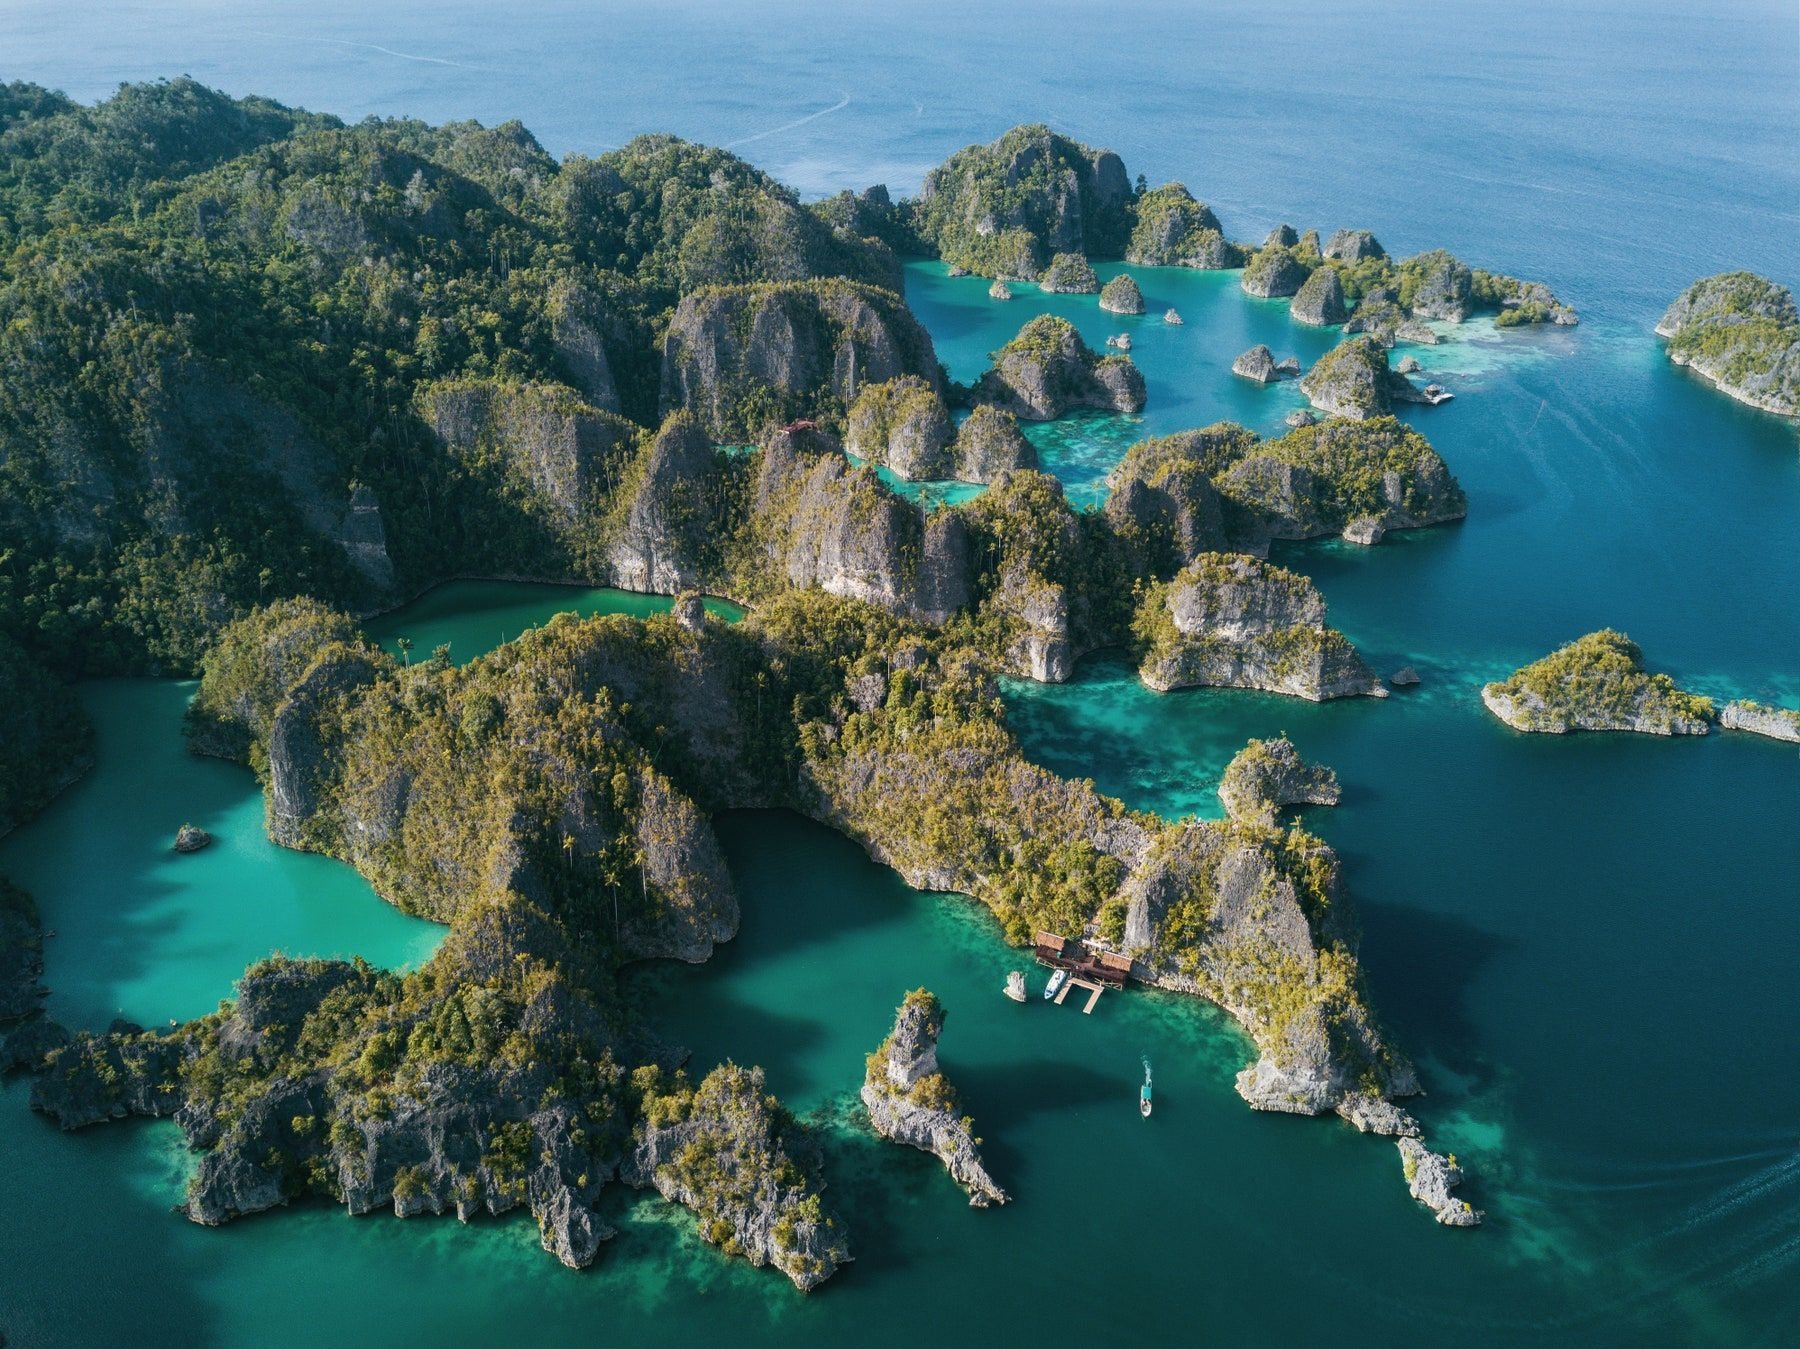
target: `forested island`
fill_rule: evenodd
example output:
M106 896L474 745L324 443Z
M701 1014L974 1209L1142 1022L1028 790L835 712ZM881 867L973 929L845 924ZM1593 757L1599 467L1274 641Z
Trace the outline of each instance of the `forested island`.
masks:
M1130 958L1137 978L1218 1002L1257 1046L1237 1088L1257 1108L1339 1115L1424 1150L1397 1099L1419 1084L1370 1011L1336 856L1320 839L1260 808L1217 821L1162 821L1025 761L1006 726L996 678L1067 679L1086 651L1127 648L1153 687L1216 683L1320 697L1384 692L1302 577L1264 561L1271 542L1337 536L1361 545L1464 516L1465 495L1426 438L1388 415L1385 344L1408 322L1493 308L1503 323L1573 320L1545 291L1435 257L1392 264L1366 231L1240 248L1181 187L1133 187L1116 157L1031 126L951 158L910 202L876 188L809 204L730 153L653 135L596 158L551 159L521 126L339 120L177 81L128 87L92 108L29 84L0 86L0 524L0 683L18 730L0 748L0 830L30 815L91 751L65 680L97 674L199 674L191 748L250 765L263 781L271 838L344 860L400 909L450 925L439 954L415 973L276 957L253 968L221 1011L169 1030L15 1028L0 1059L40 1070L33 1104L69 1128L130 1114L174 1115L200 1160L185 1212L213 1224L310 1195L399 1214L532 1211L548 1251L579 1267L610 1234L595 1205L609 1183L648 1187L693 1210L708 1241L812 1288L851 1256L805 1129L768 1096L755 1069L725 1065L696 1082L615 996L618 968L644 958L702 960L737 929L737 903L709 818L721 808L783 806L839 829L918 887L972 894L1013 944L1049 928ZM1086 290L1093 258L1245 269L1309 291L1301 320L1345 323L1366 376L1338 415L1269 440L1229 422L1137 444L1113 470L1101 509L1076 511L1018 428L1080 408L1135 412L1153 395L1127 356L1096 354L1064 320L1033 317L969 387L950 381L903 296L900 257L920 254L987 275ZM669 618L560 620L471 663L397 662L362 636L358 621L448 576L573 580L683 596ZM888 487L876 470L989 484L964 505L927 509ZM30 900L7 891L8 969L34 968ZM707 619L699 591L748 604L742 625ZM1434 1180L1427 1202L1456 1225L1479 1217Z
M1737 400L1790 417L1800 417L1800 318L1790 290L1756 274L1739 270L1698 280L1676 299L1656 326L1656 333L1667 340L1667 355L1677 364L1690 367Z

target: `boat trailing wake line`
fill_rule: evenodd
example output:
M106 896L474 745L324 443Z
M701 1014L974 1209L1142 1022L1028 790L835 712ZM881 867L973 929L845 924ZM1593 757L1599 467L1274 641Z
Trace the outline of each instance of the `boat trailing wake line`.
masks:
M275 38L286 41L297 41L367 50L418 63L434 64L480 72L491 72L493 68L469 64L449 59L403 52L376 44L310 35L280 33L256 30L249 35Z
M852 101L849 91L843 91L839 102L831 106L779 126L723 143L720 148L732 149L790 131L848 107Z

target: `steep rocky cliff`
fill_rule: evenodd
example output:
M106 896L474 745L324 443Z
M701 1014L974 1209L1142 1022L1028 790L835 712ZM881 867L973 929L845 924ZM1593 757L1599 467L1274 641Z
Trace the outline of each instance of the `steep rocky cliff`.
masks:
M1337 267L1321 266L1312 272L1296 293L1290 306L1290 315L1295 321L1312 326L1326 326L1342 324L1350 317L1343 286Z
M1014 414L989 404L979 404L958 429L954 445L955 464L954 477L965 482L991 483L1014 469L1035 469L1038 465L1037 451L1020 429Z
M994 354L994 363L977 384L974 396L980 401L992 402L1026 420L1053 420L1076 408L1092 408L1129 413L1141 411L1146 400L1143 375L1126 356L1097 357L1066 320L1043 314L1027 323L1017 336Z
M1053 294L1091 294L1100 292L1100 282L1090 262L1082 254L1065 252L1056 254L1037 279L1041 290Z
M1127 315L1142 315L1145 311L1145 302L1137 282L1127 273L1121 273L1106 284L1100 293L1099 304L1101 309L1108 312Z
M939 511L929 516L884 485L871 468L853 470L829 436L816 432L779 433L763 450L754 496L750 571L772 566L788 584L855 599L932 623L940 623L967 606L972 598L973 566L964 519L954 511Z
M617 485L637 446L640 429L625 419L589 403L566 385L463 379L427 385L418 395L418 411L445 450L477 473L493 470L501 489L554 531L567 532L593 511Z
M957 459L950 445L957 434L941 396L926 381L915 376L904 376L882 383L865 385L851 406L846 423L845 448L862 460L884 465L901 478L909 480L937 480L951 477Z
M735 464L715 449L699 421L688 413L674 413L622 471L601 530L604 563L613 584L632 590L669 594L702 586L723 567L721 526L728 530Z
M1245 251L1225 238L1218 218L1205 203L1196 201L1184 185L1173 182L1140 195L1136 203L1136 219L1125 254L1126 262L1148 266L1181 266L1204 269L1224 269L1242 265Z
M926 176L916 207L917 229L948 263L984 275L1023 280L1035 279L1053 254L1068 251L1095 257L1118 257L1130 231L1131 185L1120 157L1107 150L1096 150L1035 124L1013 128L993 143L964 148Z
M1275 246L1259 250L1247 263L1240 281L1241 288L1250 295L1265 298L1292 296L1299 291L1311 272L1311 265L1300 257L1294 248Z
M1695 370L1737 400L1787 416L1800 418L1800 314L1788 289L1750 272L1730 272L1698 280L1673 302L1657 325L1656 332L1666 339L1670 360Z
M1144 650L1139 676L1149 687L1162 691L1195 686L1256 688L1317 701L1356 695L1386 696L1386 690L1343 635L1325 626L1325 603L1307 578L1243 554L1204 554L1166 583L1150 587L1140 604L1133 627Z
M663 348L661 404L664 411L687 410L714 441L750 440L769 427L803 417L842 416L865 386L913 374L941 393L941 378L930 338L895 293L841 280L711 286L684 296L671 319Z
M860 1095L876 1133L934 1155L969 1196L973 1208L1007 1203L1008 1195L994 1182L983 1165L970 1119L959 1116L956 1091L938 1067L936 1049L945 1016L940 1002L924 988L906 994L890 1034L869 1057Z
M1719 723L1722 727L1789 742L1800 743L1800 711L1789 708L1776 707L1747 700L1733 700L1720 710Z

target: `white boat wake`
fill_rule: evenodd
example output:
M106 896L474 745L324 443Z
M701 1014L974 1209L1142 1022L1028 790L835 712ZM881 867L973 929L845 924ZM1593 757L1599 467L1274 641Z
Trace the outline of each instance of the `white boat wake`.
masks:
M402 52L376 44L309 35L257 31L250 35L276 38L286 41L297 41L367 50L414 62L441 65L455 68L481 72L492 71L491 67L478 66L443 58Z
M795 120L767 130L726 142L720 148L731 149L758 141L793 130L843 109L852 103L851 95L845 90L839 102L831 106Z

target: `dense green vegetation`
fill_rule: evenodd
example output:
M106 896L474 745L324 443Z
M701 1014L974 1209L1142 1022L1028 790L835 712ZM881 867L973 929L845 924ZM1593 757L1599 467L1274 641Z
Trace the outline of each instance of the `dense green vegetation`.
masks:
M1680 690L1668 675L1645 671L1640 648L1622 633L1607 628L1587 635L1516 671L1509 679L1484 686L1483 700L1518 729L1557 732L1581 729L1612 730L1643 729L1659 734L1704 732L1715 713L1711 699Z
M1698 280L1676 300L1657 327L1667 339L1669 356L1701 371L1743 400L1792 416L1800 416L1800 313L1789 290L1751 272L1732 272Z
M455 571L547 573L569 565L541 518L542 494L515 490L520 476L486 444L451 454L420 413L437 391L476 380L534 389L648 426L659 417L657 331L682 294L704 285L841 276L891 287L898 282L892 250L799 206L793 194L727 153L651 136L599 158L553 162L521 127L369 121L355 127L179 82L130 88L89 109L26 85L0 93L0 217L7 251L0 265L0 511L9 539L0 561L0 628L65 672L194 668L209 635L243 607L291 593L372 604Z
M0 835L35 813L48 799L87 765L92 749L92 727L75 697L26 653L0 635L0 715L4 720L4 734L0 736Z

